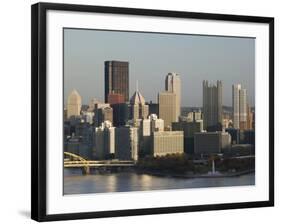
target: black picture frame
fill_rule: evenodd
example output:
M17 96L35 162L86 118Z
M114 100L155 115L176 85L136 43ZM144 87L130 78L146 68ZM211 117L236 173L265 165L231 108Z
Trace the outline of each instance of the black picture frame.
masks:
M32 178L31 183L31 218L38 221L44 221L63 220L93 218L125 216L185 212L213 210L248 208L274 206L274 18L268 17L263 17L219 14L171 11L131 8L108 7L83 5L43 3L32 4L31 23L32 28L31 33L32 40L31 57L32 61L31 68L32 81L31 85L32 105L31 104L32 137L31 174ZM249 22L269 24L269 121L269 201L263 201L204 205L188 206L166 207L125 210L61 214L56 214L48 215L46 212L46 131L47 124L46 119L46 37L46 12L49 10L57 10L81 12L95 12L116 14L166 17L183 18L245 22Z

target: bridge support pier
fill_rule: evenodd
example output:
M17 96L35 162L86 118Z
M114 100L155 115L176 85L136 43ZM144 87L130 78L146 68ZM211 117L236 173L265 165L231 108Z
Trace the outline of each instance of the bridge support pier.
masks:
M90 168L88 165L86 168L85 166L82 170L83 175L89 175L90 173Z

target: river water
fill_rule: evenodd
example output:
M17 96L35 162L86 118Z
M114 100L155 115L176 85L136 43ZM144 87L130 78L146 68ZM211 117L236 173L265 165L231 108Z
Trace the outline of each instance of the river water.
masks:
M255 175L254 173L233 177L207 178L192 178L188 179L184 178L162 177L155 176L144 174L131 173L133 172L102 174L82 175L80 170L70 169L64 169L64 194L77 194L96 193L117 192L140 191L156 190L173 189L196 188L212 187L235 186L255 185Z

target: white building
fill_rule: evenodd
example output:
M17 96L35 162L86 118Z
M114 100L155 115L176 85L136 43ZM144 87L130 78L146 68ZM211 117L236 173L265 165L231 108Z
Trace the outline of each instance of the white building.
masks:
M237 84L232 86L232 97L233 117L233 124L234 128L239 129L244 129L246 128L247 120L247 93L246 89L242 89L241 84Z
M90 124L93 124L94 118L95 113L94 112L86 111L82 111L82 119L86 122Z
M168 154L181 153L185 152L184 151L184 135L183 131L165 131L161 132L154 132L152 135L152 155L155 156L164 156Z
M144 98L138 90L139 89L137 89L131 98L130 101L131 115L131 119L133 120L142 119L146 119L148 115L149 111L149 109L148 105L145 104L145 100Z
M151 124L151 132L160 131L164 131L164 120L162 119L158 119L157 115L156 114L152 114L150 115L149 115L148 119L150 120Z
M95 157L99 159L106 159L111 158L110 154L111 155L115 154L115 127L112 127L112 126L111 122L107 121L106 121L102 123L100 127L95 128L94 135L94 147Z

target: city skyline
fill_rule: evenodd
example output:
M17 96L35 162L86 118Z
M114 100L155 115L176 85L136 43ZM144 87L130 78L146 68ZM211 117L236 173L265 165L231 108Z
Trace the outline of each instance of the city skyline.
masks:
M163 81L168 73L173 72L179 74L182 81L182 91L181 103L182 107L189 106L202 106L202 91L201 86L204 79L210 80L212 84L218 80L222 80L223 86L223 105L232 106L232 84L241 83L247 90L250 105L254 107L254 39L248 38L213 37L207 36L159 34L128 32L65 29L64 66L64 78L65 82L64 91L64 102L72 89L76 89L81 94L83 104L88 104L92 97L104 102L104 62L110 60L121 60L129 62L129 99L136 90L135 85L137 79L139 83L139 90L148 103L150 101L157 102L157 94L165 90L165 86ZM188 70L185 66L184 60L180 56L184 53L177 48L179 55L173 54L174 48L181 46L176 42L184 43L193 49L186 54L187 60L191 53L196 58L202 56L201 61L202 65L198 66L198 61ZM105 52L101 52L98 46L95 51L90 50L98 43L97 39L103 37L107 40L113 35L118 46L124 50L120 52L114 48L104 49ZM144 54L150 46L153 50L157 49L165 43L169 43L166 48L156 54L168 52L172 55L156 60L153 56L154 61L147 62ZM130 48L133 37L139 39L144 46L142 50L143 58L140 53L136 48L136 55L132 55ZM210 46L218 51L218 56L209 59L211 63L202 63L209 55L204 55L206 50L210 50ZM200 71L201 67L206 67L210 68L211 64L210 72L204 76L196 75L196 71ZM230 62L232 69L228 69L228 75L222 75L227 67ZM167 69L166 59L171 59L170 68L172 69ZM83 45L90 42L92 47L84 48ZM136 75L137 71L142 71L145 70L144 75ZM204 45L206 49L198 48L199 43ZM232 76L233 70L237 70L238 75ZM241 75L242 70L249 75ZM159 37L161 44L155 42ZM188 59L185 64L191 65ZM172 60L180 60L176 64ZM147 66L141 67L145 62ZM76 44L78 40L82 44ZM112 50L112 54L107 53ZM231 57L234 61L229 61ZM216 78L211 78L216 74ZM224 58L224 61L218 62ZM218 61L213 64L212 61ZM180 69L174 69L178 66ZM196 48L199 52L195 52ZM108 55L112 55L113 59Z

